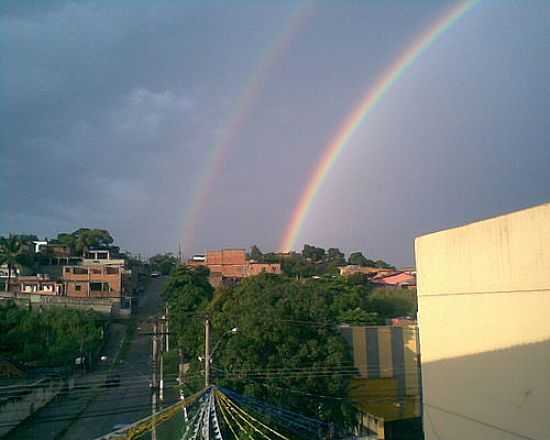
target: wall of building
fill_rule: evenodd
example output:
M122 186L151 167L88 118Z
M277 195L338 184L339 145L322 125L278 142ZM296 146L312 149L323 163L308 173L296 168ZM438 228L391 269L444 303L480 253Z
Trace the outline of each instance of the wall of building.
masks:
M420 374L418 357L417 334L417 326L396 327L392 326L341 326L340 331L352 348L354 367L358 369L358 374L353 380L350 395L357 400L362 411L382 418L386 421L417 417L420 415Z
M418 283L419 321L424 405L424 428L427 440L463 440L510 440L519 438L550 439L550 419L547 415L550 398L550 327L548 319L550 312L550 203L499 217L416 238L416 256Z
M48 379L42 379L24 388L15 385L0 388L0 397L5 396L11 396L8 398L0 398L0 437L2 437L30 416L39 409L46 405L50 401L61 391L65 382L61 379L46 378Z
M67 266L63 268L63 279L66 285L66 295L70 297L78 297L82 298L89 297L119 297L122 295L123 283L123 269L119 267L115 267L96 265L87 267L83 266L70 267L72 266ZM108 283L110 290L95 291L91 289L90 283ZM77 289L80 285L80 290Z
M280 263L249 263L247 266L247 275L250 276L258 275L265 272L266 273L279 274L282 272Z
M244 265L246 262L246 251L243 249L224 249L220 250L211 250L207 251L207 255L206 260L208 265Z

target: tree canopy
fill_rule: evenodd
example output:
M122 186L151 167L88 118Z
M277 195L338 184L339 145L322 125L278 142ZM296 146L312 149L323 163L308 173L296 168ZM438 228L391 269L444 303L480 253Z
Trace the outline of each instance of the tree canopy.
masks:
M309 415L340 423L348 427L354 421L354 409L349 401L340 397L347 396L351 377L337 373L341 365L352 365L350 348L339 332L338 324L343 323L359 325L382 324L386 318L413 313L416 307L414 292L397 289L376 289L365 277L305 279L298 279L269 274L263 274L245 279L237 286L219 288L215 295L208 281L208 271L204 268L179 267L173 274L163 294L170 307L171 330L177 334L177 343L191 364L188 386L199 388L203 384L200 376L205 364L197 359L204 356L204 316L211 316L214 351L212 365L216 383L227 386L239 392ZM318 395L335 397L333 399L314 399ZM227 332L234 327L238 328L237 335ZM318 374L328 369L336 374Z
M164 275L169 275L179 264L179 259L171 253L164 253L155 255L149 258L149 262L153 271L157 271Z
M72 365L82 348L84 352L96 352L100 346L103 338L103 322L97 313L90 311L83 311L67 309L47 309L39 312L17 307L12 303L0 306L0 353L24 364L31 366L61 366Z
M98 248L101 249L111 249L114 240L109 231L102 229L79 228L72 233L59 233L55 242L68 246L72 252L78 255L81 255L90 249Z
M21 257L23 250L23 246L21 240L16 236L10 234L7 238L4 237L0 237L0 264L5 264L8 269L8 276L4 286L6 291L9 290L9 285L11 280L12 270L21 264Z

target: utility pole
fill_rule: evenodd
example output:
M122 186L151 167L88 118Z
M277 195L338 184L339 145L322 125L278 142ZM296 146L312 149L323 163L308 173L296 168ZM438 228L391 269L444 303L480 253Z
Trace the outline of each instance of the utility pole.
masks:
M169 312L168 305L165 305L165 333L166 337L165 344L165 351L168 352L169 350L169 331L168 314Z
M152 428L151 432L152 436L152 440L157 440L156 431L156 422L155 417L157 410L157 394L158 390L157 379L158 353L158 320L154 320L153 325L152 348L152 381L151 385L152 389Z
M178 352L179 354L179 360L178 373L180 389L180 399L183 403L185 399L185 396L183 390L184 379L183 370L183 352L181 348L180 348ZM188 422L188 416L187 409L186 405L182 405L183 407L184 418L186 423Z
M210 321L208 317L205 320L205 387L208 388L210 384L209 382L210 374Z
M160 363L159 374L160 378L159 385L159 398L160 402L164 402L164 373L163 368L164 370L163 359L163 354L165 350L165 342L164 335L166 332L164 319L162 319L160 327L161 327L160 350L160 357L159 355L160 360L159 365Z

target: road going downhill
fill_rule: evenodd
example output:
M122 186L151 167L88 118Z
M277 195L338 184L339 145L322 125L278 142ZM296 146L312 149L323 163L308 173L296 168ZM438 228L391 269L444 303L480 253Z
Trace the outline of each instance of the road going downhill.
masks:
M163 303L160 294L166 278L152 279L143 295L136 316L136 334L129 342L126 355L122 354L122 361L109 373L106 369L86 376L80 380L90 385L78 390L73 390L61 398L54 401L39 411L28 421L10 433L7 439L39 439L43 440L76 439L93 439L114 430L117 425L129 424L151 414L151 337L138 334L151 331L150 317L160 314Z

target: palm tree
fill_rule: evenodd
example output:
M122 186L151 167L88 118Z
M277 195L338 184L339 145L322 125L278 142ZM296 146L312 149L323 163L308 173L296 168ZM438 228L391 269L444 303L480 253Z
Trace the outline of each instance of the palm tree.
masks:
M8 275L7 282L5 286L5 291L8 291L11 280L12 271L18 264L18 257L22 251L22 244L18 237L14 235L10 234L8 238L2 237L0 239L0 264L6 264L8 268Z

